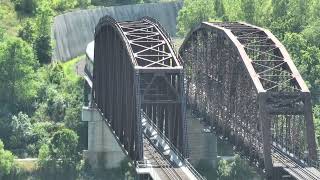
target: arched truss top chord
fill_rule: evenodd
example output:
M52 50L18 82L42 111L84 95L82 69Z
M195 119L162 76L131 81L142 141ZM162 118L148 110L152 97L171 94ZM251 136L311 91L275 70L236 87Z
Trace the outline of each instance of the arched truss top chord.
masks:
M141 69L145 70L150 69L168 69L182 69L182 65L173 50L170 37L169 36L161 25L155 20L149 17L145 17L137 21L116 22L111 16L106 16L102 18L96 28L95 34L100 33L102 27L108 24L114 27L122 38L122 40L126 45L127 49L130 54L132 58L132 63L136 69Z
M180 50L186 45L186 41L201 29L207 29L217 31L224 34L223 38L232 42L237 49L240 56L258 92L304 92L309 93L309 90L285 48L275 36L268 30L245 23L235 22L222 22L214 23L204 22L189 33ZM226 44L226 41L222 42Z

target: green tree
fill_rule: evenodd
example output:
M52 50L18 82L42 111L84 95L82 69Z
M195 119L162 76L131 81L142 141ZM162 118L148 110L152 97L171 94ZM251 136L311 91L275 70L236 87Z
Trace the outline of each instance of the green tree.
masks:
M227 17L229 21L238 21L243 16L241 8L241 0L222 0L225 11L225 16Z
M46 113L50 118L52 120L56 122L62 122L64 118L66 109L67 107L67 100L62 92L59 92L59 89L55 88L57 87L53 85L49 85L47 89L46 90L47 96L46 94L47 100L46 99L47 106Z
M18 109L30 111L31 105L33 101L37 96L37 92L38 88L37 83L35 79L35 70L38 66L38 64L34 57L32 49L28 44L19 38L8 38L4 43L0 43L0 83L0 94L3 94L0 98L0 102L7 104L8 108L11 111L9 112L16 113Z
M19 113L16 117L15 114L12 118L11 122L11 126L12 132L10 138L10 145L11 149L21 149L25 151L26 148L30 141L32 134L31 127L32 129L31 120L25 113L19 112Z
M1 26L0 24L0 42L3 41L4 35L4 30ZM3 15L4 13L2 9L0 7L0 21L3 19Z
M3 15L4 13L2 9L0 9L0 20L4 19L3 18Z
M288 8L289 0L272 0L272 16L271 16L273 20L271 22L270 27L272 31L278 38L283 39L284 34L288 31L289 31L289 28L290 24L286 17L287 17L288 12Z
M307 24L307 16L308 4L308 0L291 0L289 3L288 13L287 18L288 23L289 21L289 31L292 32L301 32Z
M52 0L52 6L55 10L60 11L64 11L68 9L71 9L77 6L78 5L78 1L76 0Z
M320 47L320 20L318 20L320 19L316 20L307 25L305 29L302 32L303 37L305 38L309 46L313 46Z
M281 18L286 16L287 14L288 7L289 3L289 0L272 0L272 8L273 6L272 17L275 18Z
M99 6L112 6L119 5L134 4L144 2L144 0L91 0L92 5ZM146 0L146 2L149 2L153 0L151 0Z
M284 39L284 43L286 46L296 66L312 92L319 92L320 90L320 81L318 77L318 75L320 72L320 66L319 62L320 56L320 49L317 47L308 45L307 39L303 37L303 35L296 33L286 33Z
M247 168L248 166L248 164L244 161L243 161L239 155L235 155L234 160L230 161L222 160L219 161L218 166L218 176L220 180L234 180L232 179L243 180L252 179L254 174L252 170Z
M33 44L33 43L35 39L36 34L36 30L34 22L32 20L28 19L22 26L19 30L18 35L21 38L25 41L29 43L29 44Z
M53 84L59 85L63 83L62 82L66 79L64 79L65 77L65 73L64 75L62 64L58 62L55 62L51 63L48 67L48 81Z
M66 125L66 127L67 127L76 131L79 130L81 122L81 107L75 106L77 107L71 107L67 108L64 119L64 121Z
M216 13L216 15L217 17L222 19L223 21L227 21L227 16L225 15L225 11L224 4L223 0L215 0L214 8Z
M252 23L254 22L255 8L255 0L242 0L241 3L241 9L244 14L244 18L247 22Z
M78 6L82 8L86 8L87 7L91 4L91 0L78 0Z
M185 35L191 28L200 23L204 21L207 21L215 16L214 2L211 0L185 0L182 9L179 11L178 16L178 24L177 26L179 35Z
M33 139L32 144L34 145L34 149L30 149L30 152L34 154L32 155L38 155L38 153L43 144L48 144L50 141L50 137L52 137L54 133L64 128L63 124L55 123L47 121L45 122L37 122L32 125L32 131Z
M270 27L275 34L281 39L283 39L285 33L290 32L301 32L307 24L307 19L308 1L306 0L274 0L272 1L273 5L273 9L272 16L273 20Z
M320 92L320 79L318 78L320 73L320 65L319 61L320 57L320 49L314 46L310 47L306 47L308 48L300 53L302 53L302 60L299 61L297 65L302 75L307 82L312 93L313 92Z
M67 95L65 96L68 102L67 106L68 106L65 117L64 121L67 127L68 127L74 130L78 129L81 121L81 111L83 103L83 90L82 88L84 84L82 79L80 79L75 82L66 82L68 81L63 82L63 88Z
M10 151L4 150L4 145L0 138L0 178L1 180L3 176L8 175L10 174L15 167L14 161L14 157L12 153Z
M11 2L13 2L16 11L20 11L25 13L27 14L31 14L35 13L36 7L37 9L37 0L11 0Z
M319 57L320 59L320 49L315 46L308 46L308 43L306 39L301 34L293 33L287 33L284 38L284 42L293 59L295 64L299 70L303 78L306 82L308 86L312 93L319 92L320 90L320 81L318 77L318 75L320 72ZM317 103L319 100L315 99Z
M53 14L53 11L50 6L49 3L41 3L41 6L37 9L36 18L36 27L37 33L34 44L35 53L40 63L48 63L51 61L52 53L51 31L51 26Z
M217 169L218 173L217 172L219 179L223 180L229 178L231 174L231 167L227 161L225 160L220 160L218 163L218 171Z
M271 22L272 21L273 21L272 15L273 8L272 5L272 0L256 0L255 7L255 14L254 21L256 25L265 27L270 26Z
M309 0L308 8L307 12L309 12L307 16L308 16L308 20L309 24L315 21L319 20L320 16L320 1L316 0Z
M241 158L239 155L236 155L234 160L231 164L232 169L231 172L231 176L240 180L245 180L254 178L253 177L253 170L246 168L250 166L243 160Z
M51 159L50 152L48 144L43 144L39 150L38 158L38 162L37 163L39 167L42 171L48 171L54 167L55 167L55 162ZM54 173L53 171L52 173Z
M57 171L64 171L62 172L74 171L76 167L80 160L80 157L77 151L78 142L78 138L77 134L73 131L65 128L60 130L56 132L50 140L49 145L45 144L41 147L39 154L39 164L40 168L49 169L49 170L53 168Z
M286 48L289 52L293 60L294 60L296 65L302 64L301 63L302 58L302 54L301 52L307 48L307 42L305 38L300 34L296 33L286 33L284 37L284 38L283 42L286 47Z

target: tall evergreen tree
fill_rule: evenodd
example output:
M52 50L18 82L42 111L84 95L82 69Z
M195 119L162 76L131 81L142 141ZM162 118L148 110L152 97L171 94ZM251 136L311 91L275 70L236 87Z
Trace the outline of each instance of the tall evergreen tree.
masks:
M40 63L49 63L51 60L52 56L52 52L51 31L51 27L53 12L49 4L47 3L42 3L40 7L37 10L36 16L37 15L36 19L37 35L35 39L34 45L35 53Z
M287 15L289 0L272 0L272 4L273 8L272 14L273 18L277 18L275 19L281 18Z
M216 15L217 17L223 19L221 20L227 21L227 16L225 14L224 4L222 0L215 0L214 8L216 13Z
M242 0L241 3L241 8L244 14L244 17L245 21L249 22L250 23L254 23L255 7L255 0Z

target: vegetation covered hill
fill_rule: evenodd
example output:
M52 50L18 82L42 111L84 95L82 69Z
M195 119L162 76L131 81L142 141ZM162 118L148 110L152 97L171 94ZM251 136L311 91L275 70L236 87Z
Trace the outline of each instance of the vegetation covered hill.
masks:
M42 176L45 172L45 178L51 174L54 180L59 174L68 179L75 179L80 176L87 177L83 172L91 172L86 163L82 162L80 154L86 146L86 125L80 121L83 93L83 80L72 71L73 63L77 62L77 59L64 64L51 61L53 43L50 36L51 30L52 17L63 12L76 8L87 8L88 6L154 2L153 0L90 0L22 0L2 0L0 4L0 128L0 179L12 179L23 178L23 173L14 162L14 157L18 158L33 157L38 158L37 175ZM307 82L313 94L317 94L320 89L320 81L319 77L320 69L320 1L316 0L184 0L184 6L179 14L179 35L184 36L191 27L202 21L245 21L270 29L285 45L289 51L302 75ZM218 172L221 179L230 179L231 174L238 175L237 165L227 166L227 162L222 162ZM320 104L318 96L314 96L314 113L318 143L320 142ZM101 174L113 177L116 171L121 174L119 178L123 178L128 169L125 164L121 170L102 171ZM67 170L70 177L65 177ZM93 173L89 177L96 177Z
M74 8L84 8L90 3L82 0L54 0L50 1L42 0L5 0L0 2L0 95L0 179L25 179L28 174L46 178L52 175L53 179L59 178L68 179L75 179L83 167L88 169L86 165L80 163L82 150L86 148L87 131L86 124L81 122L81 110L83 99L83 79L74 72L74 66L80 57L63 64L51 61L53 43L51 39L51 27L52 19L55 15ZM18 165L25 166L22 162L15 163L13 158L38 158L36 172L25 171Z

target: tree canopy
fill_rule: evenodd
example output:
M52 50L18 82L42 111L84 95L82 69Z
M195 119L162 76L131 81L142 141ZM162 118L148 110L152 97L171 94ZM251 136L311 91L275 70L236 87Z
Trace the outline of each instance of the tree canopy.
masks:
M0 138L0 179L4 176L10 174L11 172L14 168L15 167L14 162L14 157L12 153L10 151L4 150L4 145Z
M27 110L32 101L37 97L37 83L35 79L35 70L39 65L34 56L32 48L25 42L19 38L11 37L6 39L3 43L0 43L0 81L2 82L0 85L0 94L2 94L0 101L7 105L1 108L11 109L13 113L16 113L19 109L23 110ZM1 109L4 111L7 109Z
M53 173L60 172L75 171L76 166L80 160L80 156L77 150L78 142L78 138L77 134L73 131L69 129L64 128L55 132L49 141L49 144L43 144L39 152L39 164L40 168L45 169L51 171L52 168L57 170Z
M197 1L191 0L186 0L184 1L184 5L182 8L179 12L178 20L178 24L179 34L182 35L187 33L190 29L198 24L203 21L207 21L212 17L215 15L214 2L211 0L195 0Z

